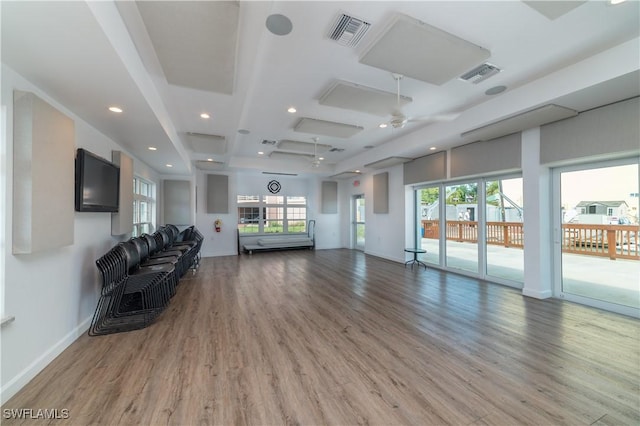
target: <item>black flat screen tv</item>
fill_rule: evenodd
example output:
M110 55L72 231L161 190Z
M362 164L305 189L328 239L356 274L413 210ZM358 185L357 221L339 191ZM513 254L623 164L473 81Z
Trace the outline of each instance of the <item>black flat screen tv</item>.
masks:
M79 212L118 212L119 206L119 190L120 168L114 164L90 152L83 149L77 149L75 165L75 210Z

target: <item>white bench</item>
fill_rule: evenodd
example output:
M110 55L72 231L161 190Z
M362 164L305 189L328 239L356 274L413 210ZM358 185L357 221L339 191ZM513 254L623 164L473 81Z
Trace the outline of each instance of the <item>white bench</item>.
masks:
M255 251L260 251L284 249L300 249L302 248L315 249L315 220L310 220L308 224L308 231L306 235L302 234L284 234L266 235L262 234L258 235L244 235L238 234L238 247L251 254Z

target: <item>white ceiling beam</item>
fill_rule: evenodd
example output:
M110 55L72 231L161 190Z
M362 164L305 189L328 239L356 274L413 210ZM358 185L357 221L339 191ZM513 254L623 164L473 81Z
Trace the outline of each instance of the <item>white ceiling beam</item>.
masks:
M138 87L148 105L154 113L164 131L179 155L181 160L189 173L193 172L189 156L179 136L175 126L159 92L154 84L143 63L125 25L114 1L86 1L89 8L133 80Z
M499 96L477 105L463 112L456 121L438 123L427 126L336 164L336 173L362 167L378 159L393 156L405 156L414 157L429 154L428 146L436 146L439 150L464 142L461 133L501 119L512 114L550 103L557 98L565 96L624 75L640 69L640 38L634 38L520 87L510 90Z

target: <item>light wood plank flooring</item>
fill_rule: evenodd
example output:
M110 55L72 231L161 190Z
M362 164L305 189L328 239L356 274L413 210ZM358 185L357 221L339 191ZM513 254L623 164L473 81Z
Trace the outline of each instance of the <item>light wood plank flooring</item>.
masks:
M434 270L415 269L350 250L302 250L204 259L198 272L181 283L169 307L149 329L100 337L82 336L2 408L68 409L69 419L49 422L57 424L226 425L246 424L411 425L557 425L640 425L640 321L560 301L525 298L516 290ZM20 421L3 419L3 424L48 424L45 420Z

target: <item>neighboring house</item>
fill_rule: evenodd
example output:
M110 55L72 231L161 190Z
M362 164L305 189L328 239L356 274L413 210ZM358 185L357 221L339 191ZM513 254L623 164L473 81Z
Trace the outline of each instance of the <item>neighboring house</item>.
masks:
M578 214L575 221L579 223L612 223L612 221L616 223L622 218L626 218L629 212L629 205L624 201L581 201L576 205L575 210ZM596 217L600 220L594 221L589 219L584 215L590 215L594 218Z
M598 214L610 216L622 217L627 215L629 208L628 204L624 201L581 201L576 206L577 214Z

